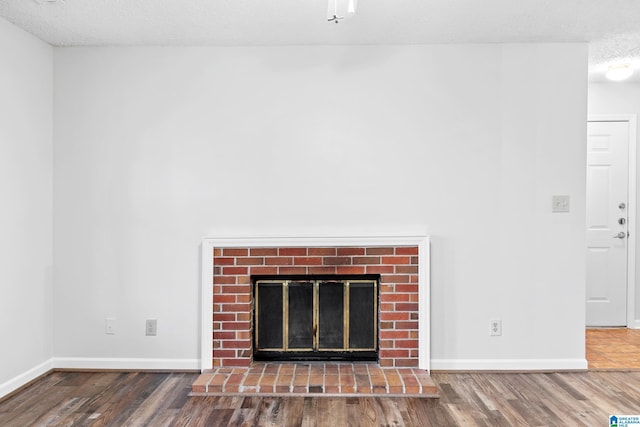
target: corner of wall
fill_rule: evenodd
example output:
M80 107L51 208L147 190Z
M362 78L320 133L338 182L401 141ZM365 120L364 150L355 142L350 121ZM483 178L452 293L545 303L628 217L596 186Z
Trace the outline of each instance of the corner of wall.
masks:
M31 382L46 374L54 368L53 359L50 359L46 361L0 384L0 399L4 398L30 383Z

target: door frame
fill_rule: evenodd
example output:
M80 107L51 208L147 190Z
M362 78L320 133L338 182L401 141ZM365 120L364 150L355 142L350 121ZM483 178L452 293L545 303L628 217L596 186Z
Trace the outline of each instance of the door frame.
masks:
M636 134L637 126L637 118L636 114L595 114L588 116L588 122L627 122L629 126L629 132L628 195L628 227L629 237L628 241L633 243L627 245L627 316L626 323L627 328L640 329L640 320L636 321L635 315L636 275L635 259L636 247L635 239L640 239L636 233L637 191L636 177L637 171L637 138Z

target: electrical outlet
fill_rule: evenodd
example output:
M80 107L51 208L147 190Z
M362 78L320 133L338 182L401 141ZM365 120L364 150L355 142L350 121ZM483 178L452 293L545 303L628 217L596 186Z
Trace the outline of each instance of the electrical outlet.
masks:
M502 334L502 323L500 319L493 319L491 320L490 321L490 336L501 336Z
M105 320L105 334L109 334L111 335L115 334L115 323L116 319L115 318L107 317Z
M156 336L157 334L157 319L147 319L146 322L146 327L145 331L147 336Z

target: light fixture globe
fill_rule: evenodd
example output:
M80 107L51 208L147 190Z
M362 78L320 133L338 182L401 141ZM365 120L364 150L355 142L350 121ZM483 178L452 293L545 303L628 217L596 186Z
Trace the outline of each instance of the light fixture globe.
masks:
M634 70L631 65L627 63L628 64L617 64L609 66L608 70L605 75L607 79L614 81L622 81L627 79L633 74Z

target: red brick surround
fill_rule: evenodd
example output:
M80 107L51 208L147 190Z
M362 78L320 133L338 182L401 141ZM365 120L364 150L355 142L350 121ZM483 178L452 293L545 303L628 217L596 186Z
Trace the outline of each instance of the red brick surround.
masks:
M394 247L352 247L322 248L318 247L266 248L214 248L213 331L213 367L230 366L249 366L252 361L252 298L251 275L329 275L380 274L379 335L379 362L381 367L418 367L418 246L399 246Z

